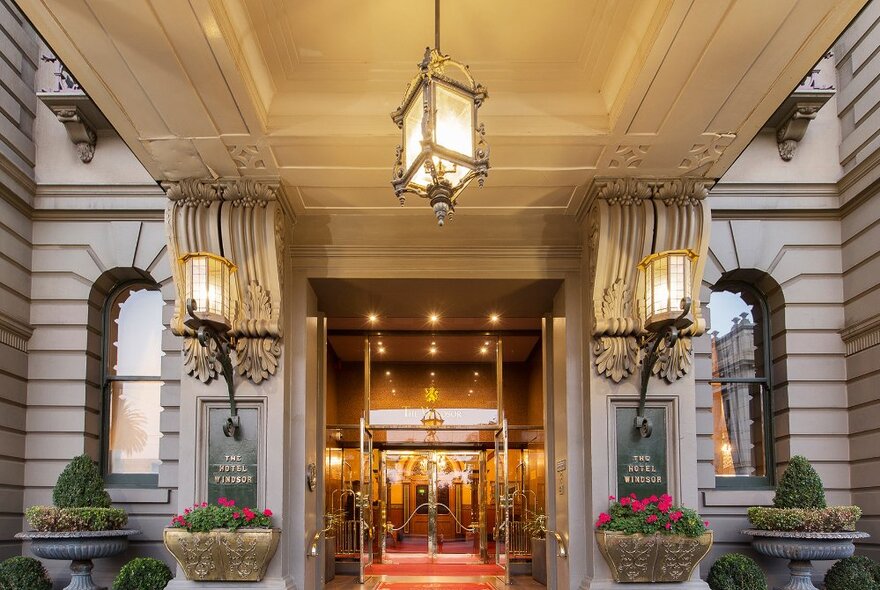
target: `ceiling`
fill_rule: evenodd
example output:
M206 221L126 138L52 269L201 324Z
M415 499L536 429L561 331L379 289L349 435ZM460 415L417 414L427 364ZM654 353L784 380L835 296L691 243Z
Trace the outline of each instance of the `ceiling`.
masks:
M296 214L385 213L398 207L389 182L398 132L390 117L433 34L433 3L428 0L324 0L319 2L272 0L65 0L18 0L21 8L157 181L190 177L278 177L289 209ZM442 0L441 49L471 66L472 75L489 88L490 96L481 111L491 149L491 171L484 188L468 187L460 207L488 213L574 214L596 176L720 176L863 5L866 0L558 0L547 4L528 0Z
M381 336L371 337L371 359L374 365L380 367L385 363L428 363L433 364L456 363L470 363L492 365L495 360L495 337L478 334L445 334L441 332L433 333L428 331L420 334L398 334L383 332ZM506 334L501 336L503 361L520 363L526 361L540 340L540 331L529 333ZM364 335L331 332L327 339L337 357L344 362L364 362Z
M317 297L319 309L327 315L332 329L411 330L485 330L539 329L541 324L537 320L553 310L553 301L562 283L560 279L516 280L500 279L320 279L311 279L310 283ZM488 320L492 314L499 314L499 323L493 323ZM431 324L428 317L435 313L440 321ZM378 316L375 323L368 322L371 314Z

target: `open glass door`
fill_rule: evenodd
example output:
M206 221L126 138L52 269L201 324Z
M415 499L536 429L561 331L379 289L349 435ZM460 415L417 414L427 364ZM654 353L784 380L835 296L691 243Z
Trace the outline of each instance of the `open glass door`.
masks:
M506 419L502 419L501 428L496 431L495 436L496 515L496 563L504 569L503 577L505 585L510 584L510 573L508 549L510 532L510 520L511 498L508 481L508 425Z
M356 501L360 509L360 548L359 583L363 584L366 580L365 570L373 561L373 540L374 536L373 523L372 492L373 471L372 466L373 462L372 435L366 424L363 416L360 420L360 437L359 458L360 491Z

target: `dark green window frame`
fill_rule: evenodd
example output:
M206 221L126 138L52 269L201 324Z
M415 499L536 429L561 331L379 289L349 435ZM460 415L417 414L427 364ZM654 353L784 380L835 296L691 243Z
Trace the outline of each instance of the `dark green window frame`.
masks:
M765 476L737 476L731 477L715 476L715 488L734 490L766 490L775 488L775 441L773 427L774 414L773 409L772 364L770 312L765 296L749 284L741 281L721 281L714 286L713 292L728 292L742 295L745 291L759 307L762 318L762 344L761 351L764 369L764 377L718 378L712 376L709 380L709 386L733 383L740 384L758 384L762 391L763 448L764 452Z
M102 315L102 355L101 364L102 386L102 405L101 454L100 467L107 487L122 488L158 488L158 474L133 474L111 473L110 468L110 416L111 390L113 382L147 382L161 380L160 376L136 377L118 377L113 375L110 366L112 341L111 330L113 307L120 294L128 290L135 289L160 290L158 285L143 279L122 282L113 288L106 298Z

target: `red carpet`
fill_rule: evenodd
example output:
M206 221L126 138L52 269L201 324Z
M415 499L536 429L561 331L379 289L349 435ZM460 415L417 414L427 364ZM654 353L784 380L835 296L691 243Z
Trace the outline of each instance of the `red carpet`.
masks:
M377 587L377 590L492 590L493 586L487 583L426 583L384 582Z
M451 576L455 577L468 576L503 575L503 568L494 564L445 564L441 563L423 564L372 564L366 568L365 573L371 575L418 576ZM465 586L453 586L448 588L468 588L481 589L486 587L481 585ZM422 586L406 586L406 588L434 588L430 585ZM402 586L391 585L387 588L404 590ZM436 586L440 588L447 588L447 586Z

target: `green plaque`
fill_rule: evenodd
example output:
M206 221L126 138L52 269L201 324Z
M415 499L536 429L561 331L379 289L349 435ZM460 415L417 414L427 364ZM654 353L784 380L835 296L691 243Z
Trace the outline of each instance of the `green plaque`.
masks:
M220 496L235 501L235 506L257 508L258 459L258 427L259 413L257 408L240 408L238 411L241 427L236 438L226 437L222 429L229 415L229 408L210 408L208 412L209 427L207 476L208 480L208 502L215 503Z
M667 444L667 418L666 407L648 407L645 412L646 416L651 422L653 429L651 437L643 438L634 425L637 409L629 407L617 407L616 412L617 463L617 497L623 497L634 493L640 498L668 493Z

